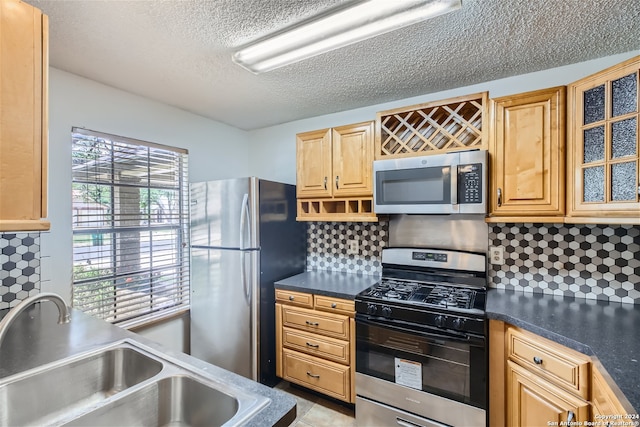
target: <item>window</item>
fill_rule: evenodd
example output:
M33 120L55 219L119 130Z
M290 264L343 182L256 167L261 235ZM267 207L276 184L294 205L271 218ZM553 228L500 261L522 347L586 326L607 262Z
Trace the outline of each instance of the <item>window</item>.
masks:
M188 158L186 150L75 128L72 130L73 258L73 306L87 313L125 327L150 321L186 310L189 305L189 275Z

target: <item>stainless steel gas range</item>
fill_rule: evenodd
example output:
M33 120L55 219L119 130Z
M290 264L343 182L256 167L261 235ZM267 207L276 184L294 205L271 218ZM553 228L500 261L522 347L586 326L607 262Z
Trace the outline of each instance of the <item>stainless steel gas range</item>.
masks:
M485 308L486 290L486 258L484 254L432 249L400 248L383 249L382 258L383 269L381 281L356 296L356 421L359 426L480 426L486 425L487 387L487 365Z

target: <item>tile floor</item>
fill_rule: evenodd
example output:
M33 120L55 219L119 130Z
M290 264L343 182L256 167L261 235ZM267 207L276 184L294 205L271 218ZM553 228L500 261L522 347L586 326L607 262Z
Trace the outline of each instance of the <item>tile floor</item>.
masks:
M330 400L322 398L318 395L292 385L286 381L282 381L273 388L275 388L290 394L297 399L297 417L291 426L296 427L355 427L355 413L353 409Z

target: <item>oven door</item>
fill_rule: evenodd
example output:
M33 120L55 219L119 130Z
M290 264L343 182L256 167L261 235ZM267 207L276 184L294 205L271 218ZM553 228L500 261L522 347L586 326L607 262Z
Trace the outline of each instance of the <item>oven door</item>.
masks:
M408 324L381 318L372 318L358 313L356 317L356 371L365 375L426 392L486 410L486 381L487 363L484 337L441 330L420 325Z

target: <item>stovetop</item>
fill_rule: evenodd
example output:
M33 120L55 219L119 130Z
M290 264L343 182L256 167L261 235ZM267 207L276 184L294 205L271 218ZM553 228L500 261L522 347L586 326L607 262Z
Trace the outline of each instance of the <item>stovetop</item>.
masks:
M469 309L473 309L477 290L454 286L449 286L435 283L431 284L421 283L390 278L383 278L379 283L365 291L363 296L385 300L392 300L401 301L406 304L410 304L441 307L444 308Z
M416 328L438 329L448 333L468 333L485 335L486 273L486 259L484 255L439 250L404 248L389 248L383 250L382 259L383 263L382 278L379 282L357 295L355 299L355 307L358 318L389 325L394 324L401 328L410 325Z
M420 282L383 277L381 281L369 288L363 291L355 297L355 305L357 317L363 316L367 319L388 324L394 323L400 326L411 324L420 327L434 328L463 333L474 333L482 336L485 332L485 315L486 289L482 287L459 286L448 283Z

